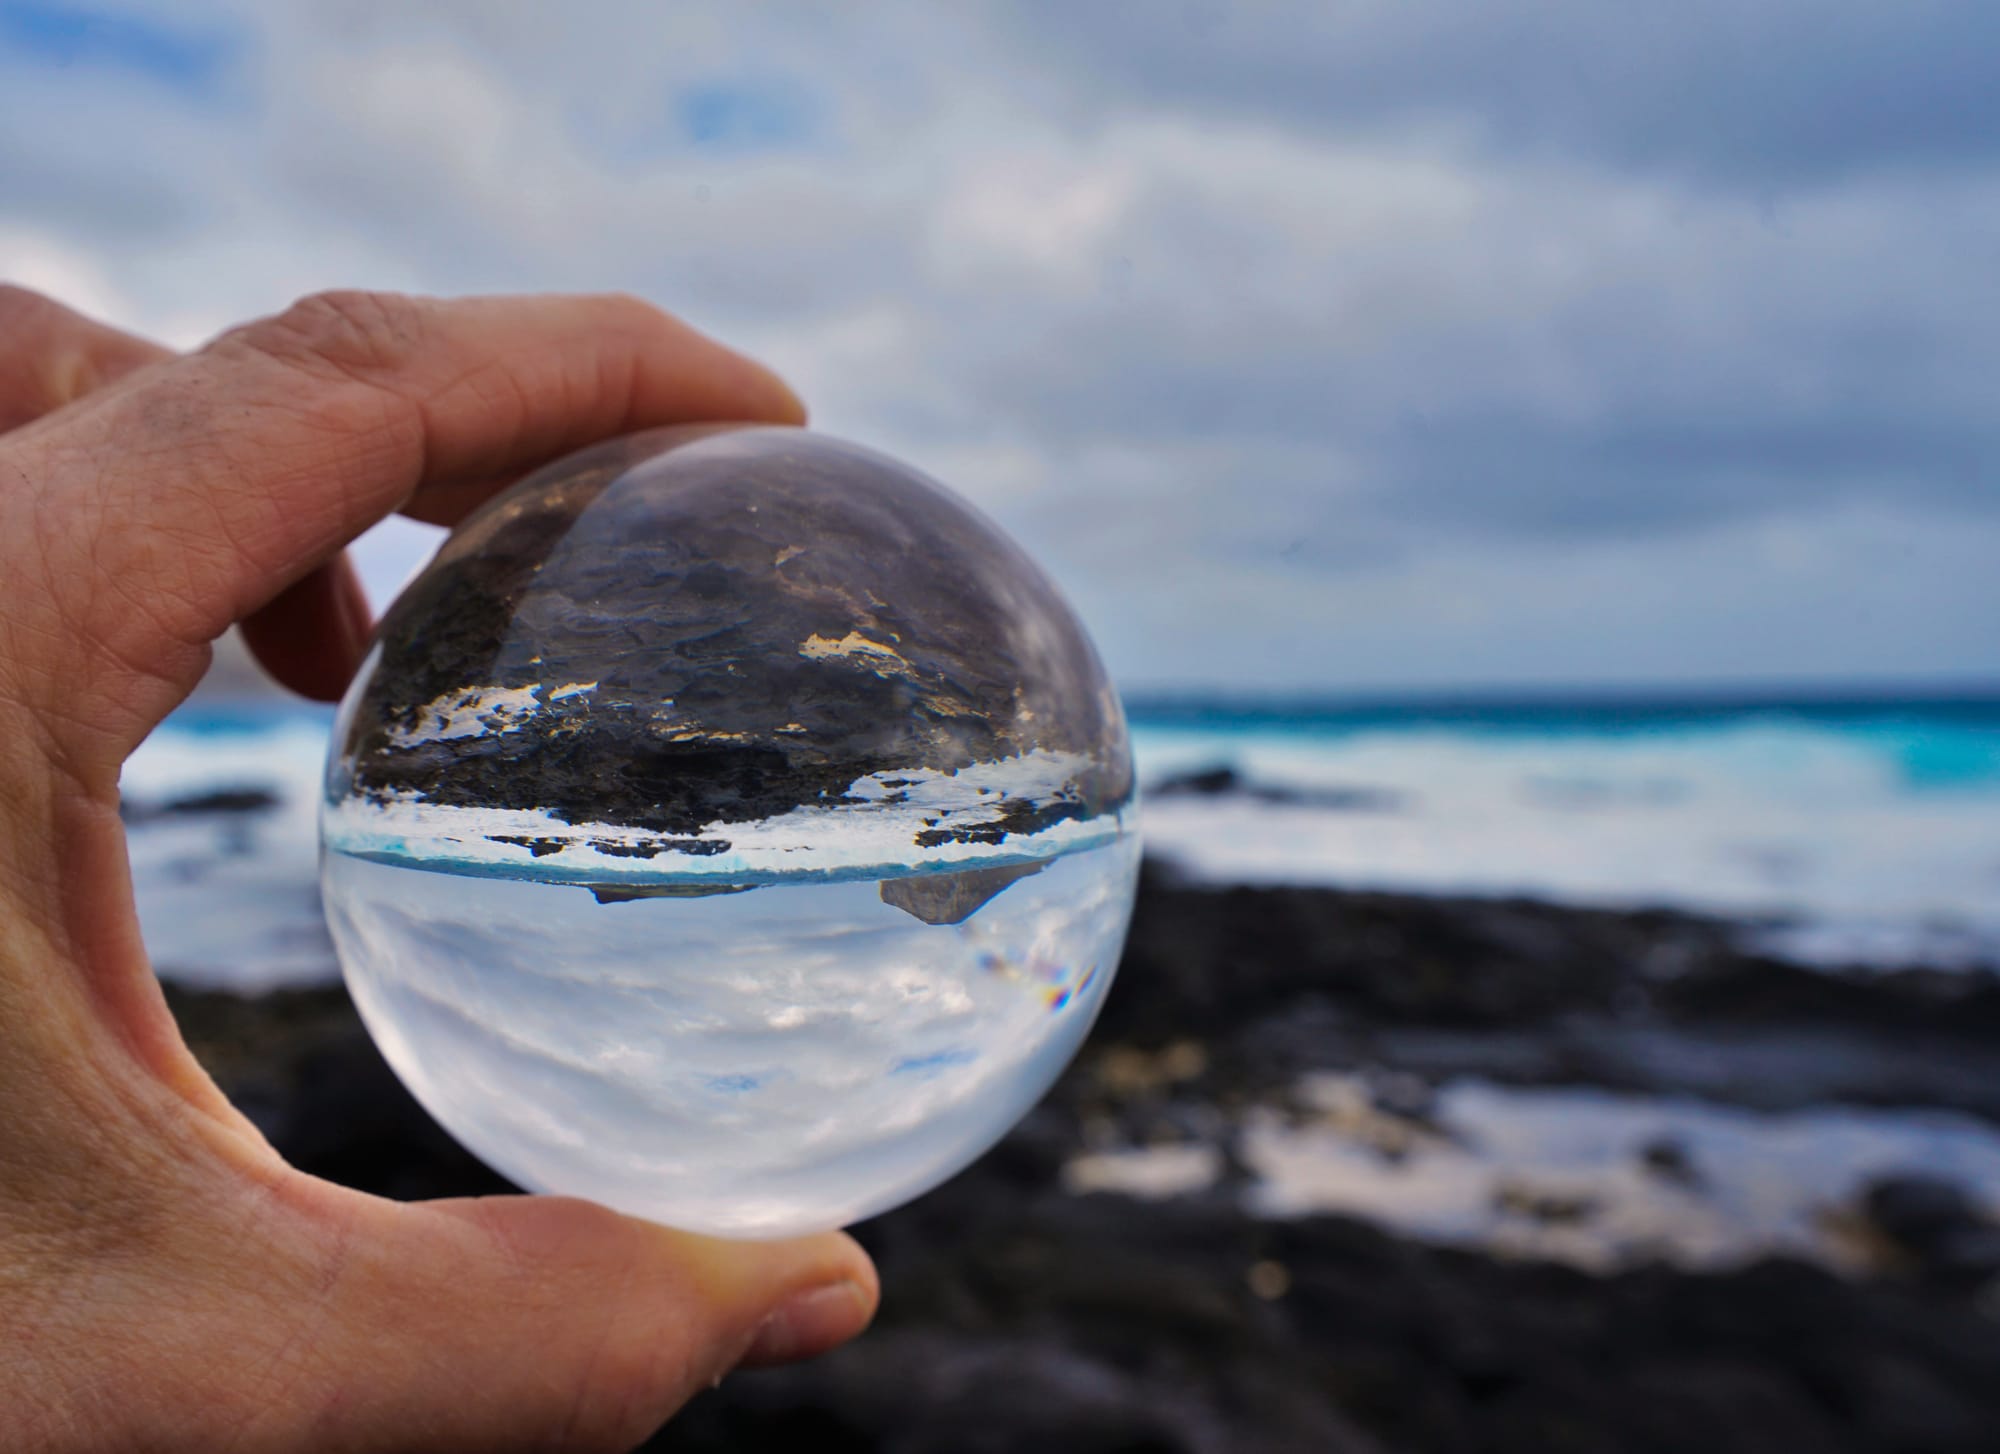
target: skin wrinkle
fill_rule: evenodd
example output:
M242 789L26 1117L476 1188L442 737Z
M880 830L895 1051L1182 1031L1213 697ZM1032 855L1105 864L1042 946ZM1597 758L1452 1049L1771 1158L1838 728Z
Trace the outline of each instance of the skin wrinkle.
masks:
M52 734L51 761L76 786L86 792L100 791L107 776L114 782L129 740L144 734L144 721L163 715L184 696L186 688L171 689L166 679L135 659L144 646L121 648L113 643L93 639L79 666L94 660L109 660L119 669L116 679L94 672L78 672L83 684L69 689L63 706L47 705L40 710L48 722L72 725L74 734ZM169 688L150 703L133 688L146 681ZM176 648L193 655L190 665L197 671L205 668L210 648ZM100 743L95 751L83 752L82 744L93 737ZM169 643L162 650L177 649ZM115 724L129 722L122 730Z
M232 457L226 445L217 442L215 463L199 475L223 477L259 475L278 478L277 486L251 494L238 492L238 510L224 510L211 492L192 480L181 491L196 498L211 521L208 531L198 533L185 526L170 526L178 536L185 533L196 551L213 553L213 563L191 571L185 619L171 624L177 635L205 641L263 601L239 594L216 600L215 582L246 575L235 564L246 561L257 578L296 571L302 576L309 564L278 544L299 533L296 528L303 518L320 526L337 511L344 522L355 513L351 505L342 511L337 483L351 475L373 473L372 450L355 450L352 457L280 470L270 458L252 461ZM375 420L350 413L324 421L312 420L311 428L367 439L381 432ZM304 482L322 478L336 483L335 502L322 503ZM239 513L247 503L262 519L245 523ZM301 412L295 406L285 411L296 418ZM219 553L213 550L214 541L223 544Z
M419 347L423 305L402 295L331 289L302 299L280 314L225 333L208 351L223 352L232 343L269 356L281 364L371 386L382 374L399 372Z
M28 541L32 547L35 563L39 568L35 578L45 587L30 596L31 607L53 597L46 587L54 578L57 557L52 546L50 513L42 509L43 497L35 476L4 445L0 445L0 458L13 464L23 487L18 503L10 512L8 538ZM22 612L10 609L6 617L18 630ZM29 653L9 653L10 660L33 660Z
M625 1423L629 1415L625 1409L605 1411L602 1398L594 1398L592 1392L604 1382L599 1375L612 1331L607 1321L599 1330L581 1364L580 1376L574 1386L568 1407L555 1441L556 1448L567 1448L579 1445L578 1433L587 1427L593 1416L606 1420L615 1428Z
M335 1302L353 1254L355 1229L333 1222L327 1230L332 1242L325 1252L325 1264L315 1279L306 1304L307 1310L267 1355L260 1371L260 1379L244 1399L245 1416L237 1432L237 1443L244 1447L261 1414L267 1417L273 1409L282 1409L295 1401L290 1395L302 1392L310 1396L312 1372L336 1372L320 1346L322 1316Z
M87 586L78 600L78 587L57 585L79 576L106 584L115 592L129 592L128 580L138 572L115 556L107 562L99 552L98 566L110 568L84 573L63 570L59 563L67 554L71 559L85 551L81 546L52 537L50 522L67 518L70 513L53 507L53 502L43 501L34 514L35 538L43 580L52 584L38 596L49 603L55 621L44 633L50 640L50 653L73 652L80 643L86 650L109 649L115 657L117 649L97 620L99 613L91 609ZM60 450L42 476L55 479L62 474ZM134 603L143 618L154 615L151 603ZM50 701L42 709L57 718L65 713ZM97 491L98 509L103 510L101 486ZM157 649L142 653L148 660L157 656ZM117 612L113 619L125 621L128 612ZM65 684L65 696L72 694Z
M159 438L167 475L211 510L220 510L210 480L224 478L258 482L259 489L232 491L238 503L248 500L264 512L264 527L245 532L232 515L223 514L230 548L262 569L284 569L297 563L264 543L298 534L290 526L301 510L330 512L327 517L354 522L364 509L347 482L392 474L414 480L421 453L420 424L401 403L376 386L328 388L326 379L265 350L232 350L224 345L239 338L233 334L187 362L194 377L159 400L141 397L140 423ZM232 430L208 407L189 398L214 391L230 370L248 373L235 392L250 402L237 413L245 428ZM184 463L190 451L210 451L215 456L206 466L189 471ZM270 450L275 437L296 441L286 448L296 461L275 458ZM247 450L236 442L240 435L253 441ZM207 629L216 611L199 622Z

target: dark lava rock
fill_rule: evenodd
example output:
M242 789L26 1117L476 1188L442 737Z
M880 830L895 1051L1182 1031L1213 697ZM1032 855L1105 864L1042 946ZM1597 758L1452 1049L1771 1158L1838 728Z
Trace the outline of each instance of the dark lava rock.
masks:
M1600 1211L1598 1198L1583 1193L1553 1190L1517 1180L1505 1179L1496 1184L1492 1199L1495 1210L1504 1214L1521 1217L1549 1226L1572 1225L1588 1221Z
M1612 1007L1625 985L1637 940L1624 917L1563 910L1559 922L1545 906L1501 901L1434 900L1303 887L1195 886L1148 861L1125 961L1103 1016L1109 1033L1143 1040L1171 1038L1197 1023L1212 1031L1317 997L1369 1019L1491 1026L1539 1023L1560 1015Z
M1501 1454L1604 1450L1604 1454L1986 1454L2000 1429L2000 1327L1969 1280L1950 1275L1855 1279L1786 1259L1702 1274L1653 1265L1611 1275L1426 1245L1347 1218L1259 1221L1223 1191L1158 1203L1062 1193L1058 1171L1104 1117L1130 1138L1162 1111L1238 1100L1287 1057L1314 1052L1422 1078L1396 1056L1420 1034L1535 1048L1661 1012L1641 983L1662 944L1707 975L1754 986L1764 971L1698 920L1314 891L1206 890L1154 873L1098 1038L1044 1103L988 1156L928 1196L857 1229L884 1274L879 1327L852 1346L806 1366L733 1375L646 1446L686 1454L754 1450L1143 1454ZM337 988L242 999L169 990L192 1046L284 1152L309 1170L392 1196L443 1196L505 1187L435 1128L390 1075ZM1969 1198L1947 1182L1904 1176L1869 1189L1867 1212L1924 1269L1972 1266L1967 1244L1991 1230ZM1855 985L1848 1033L1902 1041L1869 1028L1927 1001L1891 975L1872 992ZM1122 1103L1105 1090L1112 1060L1175 1065ZM1709 1001L1710 1059L1738 1053L1725 1006L1755 994ZM1576 1078L1588 1064L1545 1059L1520 1072Z
M1305 1070L1390 1068L1433 1082L1467 1075L1518 1085L1586 1085L1642 1093L1695 1095L1763 1110L1797 1109L1831 1100L1871 1105L1952 1107L2000 1123L2000 978L1917 969L1847 973L1806 970L1742 948L1736 926L1680 911L1585 909L1520 899L1436 897L1291 886L1211 885L1185 880L1168 864L1148 859L1125 958L1101 1018L1099 1035L1158 1047L1198 1026L1217 1069L1246 1089L1268 1089ZM1228 1089L1209 1076L1209 1093Z
M832 799L867 774L918 767L946 771L1038 750L1080 756L1062 799L1070 816L1091 816L1130 798L1133 781L1119 706L1086 635L1045 574L989 521L924 476L874 453L798 429L725 426L644 433L581 452L526 479L470 517L381 621L379 656L342 745L355 792L413 792L437 803L547 810L562 818L690 834L713 822L754 821ZM423 739L419 724L440 710L479 715L484 692L533 690L532 700L489 713L492 730Z
M882 901L932 925L960 924L1015 882L1041 872L1045 865L1038 862L913 876L883 881L877 890Z
M1885 972L1837 972L1785 963L1757 954L1730 953L1711 956L1688 973L1662 983L1656 991L1661 1011L1678 1019L1726 1020L1733 1024L1870 1024L1877 1030L1936 1032L1991 1041L2000 1038L2000 977L1987 973L1911 968Z
M1686 1144L1676 1137L1669 1135L1649 1140L1640 1148L1639 1157L1641 1165L1650 1174L1668 1183L1691 1188L1701 1185L1702 1177Z
M1233 766L1222 764L1166 777L1149 789L1149 796L1161 798L1180 796L1218 796L1239 792L1246 786L1244 778Z
M163 818L254 814L269 811L279 806L281 800L276 793L262 786L247 786L220 788L173 798L158 804L148 804L127 799L121 801L121 816L127 823L136 824Z
M1928 1174L1904 1174L1874 1179L1863 1189L1861 1210L1873 1226L1912 1258L1922 1274L1938 1281L1979 1283L2000 1274L2000 1227L1956 1182Z
M1258 783L1243 776L1234 766L1223 764L1166 777L1149 789L1149 796L1156 798L1240 796L1262 802L1314 807L1329 811L1368 812L1392 811L1403 805L1400 794L1370 787L1306 787Z

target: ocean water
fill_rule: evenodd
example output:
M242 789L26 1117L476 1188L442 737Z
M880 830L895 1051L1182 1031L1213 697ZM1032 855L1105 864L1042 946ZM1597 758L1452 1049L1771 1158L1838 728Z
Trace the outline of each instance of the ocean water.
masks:
M1210 881L1312 882L1424 892L1533 895L1565 903L1679 907L1734 916L1778 953L1817 963L2000 967L2000 700L1265 708L1137 702L1131 712L1145 800L1146 850ZM162 726L127 765L126 794L141 811L220 788L263 787L277 802L265 813L152 815L134 823L132 853L142 924L160 972L188 983L245 987L337 977L318 902L315 817L329 715L308 709L185 712ZM1176 777L1217 766L1235 769L1243 789L1204 795L1160 791Z
M257 707L186 709L161 725L126 763L122 776L136 904L150 958L161 977L192 987L243 991L334 982L340 978L319 898L318 806L332 711L302 706ZM220 813L200 810L203 800L220 791L247 791L269 796L268 808Z
M1150 791L1145 815L1149 850L1210 881L1319 883L1426 892L1516 895L1611 907L1671 906L1738 917L1782 956L1827 964L2000 966L2000 699L1898 701L1439 706L1275 710L1160 704L1135 710L1134 746ZM1234 769L1241 787L1216 794L1161 793L1161 783L1215 766Z
M939 907L924 895L967 878L965 873L744 885L718 874L596 888L487 873L441 872L332 851L323 866L327 914L359 1009L389 1062L421 1101L477 1155L524 1187L585 1196L627 1212L713 1235L771 1237L848 1224L925 1191L982 1153L1039 1099L1081 1045L1118 963L1139 849L1133 837L1002 869L987 900Z

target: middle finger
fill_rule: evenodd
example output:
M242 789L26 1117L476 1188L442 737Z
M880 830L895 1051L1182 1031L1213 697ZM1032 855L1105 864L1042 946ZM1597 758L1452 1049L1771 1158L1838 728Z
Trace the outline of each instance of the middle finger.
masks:
M142 366L173 356L170 350L95 321L32 290L0 284L0 434L27 424Z

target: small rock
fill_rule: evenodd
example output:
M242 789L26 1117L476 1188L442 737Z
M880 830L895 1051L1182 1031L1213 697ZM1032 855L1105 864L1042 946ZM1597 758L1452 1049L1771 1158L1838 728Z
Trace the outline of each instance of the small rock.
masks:
M1162 780L1150 790L1149 795L1156 798L1179 796L1217 796L1242 790L1245 785L1244 780L1233 766L1222 764L1171 776Z
M1496 1185L1492 1205L1501 1213L1526 1217L1540 1224L1554 1226L1573 1225L1590 1219L1598 1211L1598 1200L1589 1194L1541 1188L1522 1182L1507 1180Z
M2000 1226L1954 1181L1929 1174L1913 1173L1881 1177L1866 1184L1861 1200L1863 1214L1878 1231L1908 1255L1926 1279L1958 1285L1977 1284L2000 1273Z
M176 797L159 804L147 804L130 800L121 801L120 814L128 824L138 824L158 818L254 814L272 810L280 805L281 800L277 794L262 786L232 786Z
M1283 1263L1266 1259L1254 1263L1247 1269L1246 1282L1253 1295L1264 1301L1274 1301L1282 1297L1290 1290L1292 1276Z
M1689 1189L1701 1184L1702 1178L1685 1143L1675 1136L1662 1136L1646 1142L1639 1150L1641 1166L1650 1174L1663 1181Z

